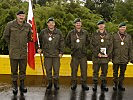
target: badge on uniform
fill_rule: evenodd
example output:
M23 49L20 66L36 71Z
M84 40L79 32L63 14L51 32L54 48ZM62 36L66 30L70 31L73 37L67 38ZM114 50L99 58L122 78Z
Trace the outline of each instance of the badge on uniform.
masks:
M123 42L125 38L125 36L122 38L119 32L118 33L121 40L121 45L124 45L124 42Z
M121 45L124 45L124 42L122 40Z
M101 42L104 42L104 39L101 39Z
M52 41L52 37L48 37L50 38L47 40Z
M80 39L77 39L76 42L79 43L80 41Z

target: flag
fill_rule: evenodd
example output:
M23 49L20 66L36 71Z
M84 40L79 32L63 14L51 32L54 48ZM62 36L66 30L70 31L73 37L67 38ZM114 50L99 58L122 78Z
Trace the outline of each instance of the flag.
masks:
M36 27L34 19L32 7L31 0L29 0L29 5L28 14L27 23L29 23L31 25L32 29L32 37L33 41L28 42L28 64L30 68L35 69L35 58L34 57L36 52L35 47L35 43L37 40L37 36Z

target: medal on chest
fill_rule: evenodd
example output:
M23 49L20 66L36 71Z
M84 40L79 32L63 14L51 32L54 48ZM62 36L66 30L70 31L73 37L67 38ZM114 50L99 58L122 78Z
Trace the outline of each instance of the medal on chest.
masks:
M48 40L51 41L52 41L52 37L49 37Z
M124 42L122 40L121 45L124 45Z
M105 35L104 36L100 35L101 41L103 44Z
M80 41L80 39L76 39L76 42L79 43Z
M52 41L53 37L52 39L52 34L48 33L49 37L48 40L51 41Z
M124 42L123 42L125 38L125 36L122 38L120 34L121 33L118 33L121 40L121 45L124 45Z
M101 42L104 42L104 39L101 39Z
M76 34L76 39L77 37L76 42L77 43L81 42L80 41L78 34Z

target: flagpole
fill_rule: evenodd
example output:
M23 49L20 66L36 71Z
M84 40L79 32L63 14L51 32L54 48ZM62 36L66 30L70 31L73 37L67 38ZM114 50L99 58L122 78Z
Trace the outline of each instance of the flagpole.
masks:
M40 55L41 62L43 74L43 76L45 76L44 67L44 66L41 53L39 53ZM40 44L38 36L38 32L37 35L38 48L40 49Z
M43 74L43 79L45 80L46 77L45 76L44 66L43 62L42 55L43 54L39 53L40 55L41 62ZM37 39L38 45L38 49L40 49L40 44L38 34L37 32ZM46 85L46 80L45 83L44 85Z

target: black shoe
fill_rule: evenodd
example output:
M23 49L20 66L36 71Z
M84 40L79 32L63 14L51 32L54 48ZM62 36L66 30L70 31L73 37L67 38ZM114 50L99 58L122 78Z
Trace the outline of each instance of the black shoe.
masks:
M117 91L118 85L115 81L113 88L114 91Z
M71 90L76 90L77 86L78 85L72 85L71 88Z
M125 91L125 89L121 83L118 85L118 89L121 91Z
M53 89L52 88L52 81L49 81L46 89L49 90Z
M60 89L58 84L54 84L54 86L55 90L59 90Z
M17 81L13 81L13 89L12 90L14 95L17 95L18 91L18 88Z
M103 91L106 91L107 93L108 89L107 87L101 87L102 92Z
M88 91L89 89L90 88L86 85L88 84L82 84L82 88L84 91Z
M106 86L106 80L102 80L101 89L103 91L108 91L108 88Z
M25 88L24 81L25 80L20 80L20 92L21 94L26 93L27 93L27 88Z
M94 84L92 89L94 92L97 91L97 84Z
M71 91L72 90L76 90L77 86L77 81L73 80L75 81L72 81Z
M55 90L59 90L59 81L58 80L54 80L54 86Z
M14 95L17 95L18 91L18 89L14 88L13 87L13 91L12 89Z
M116 91L117 91L117 87L115 86L113 86L113 90Z

